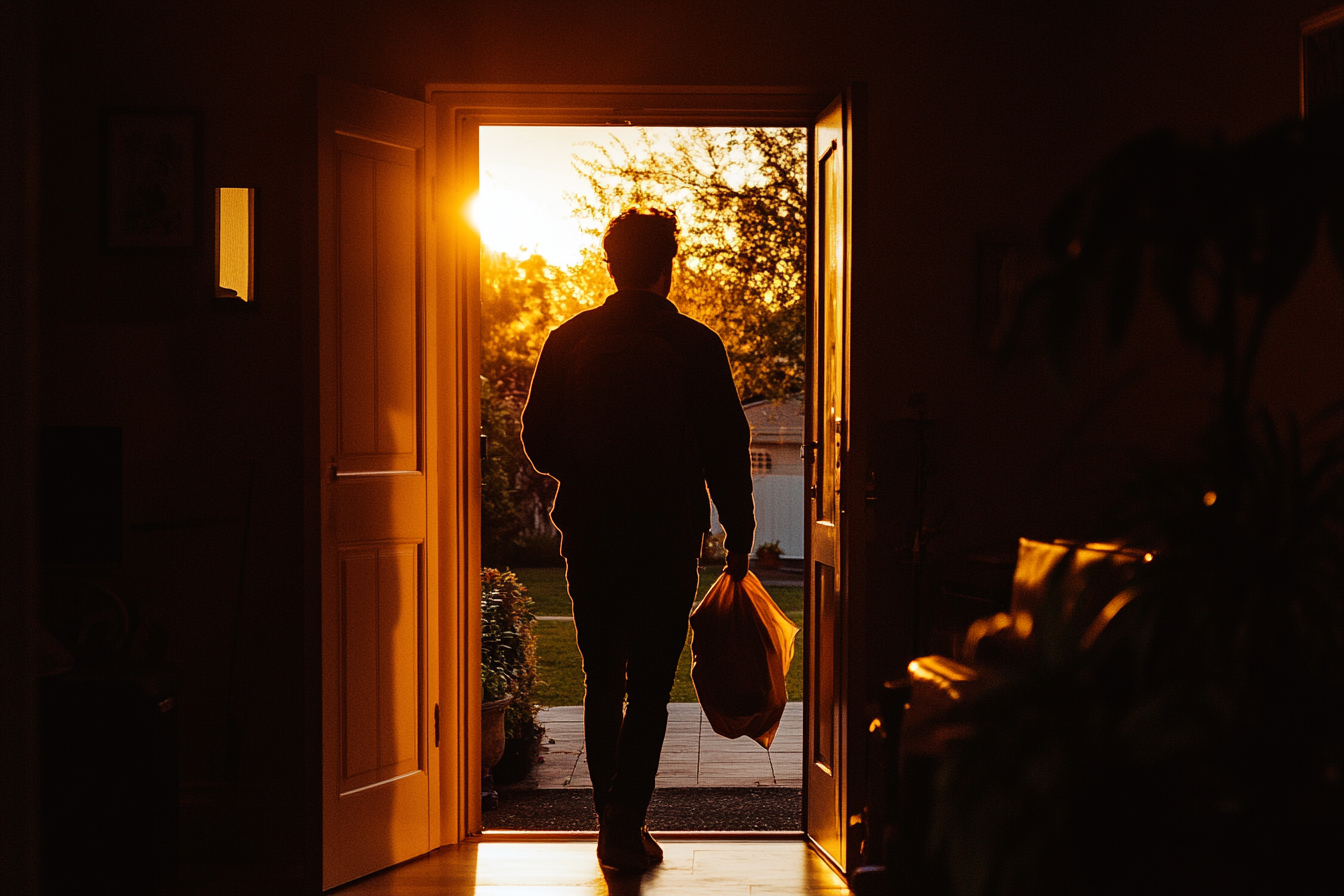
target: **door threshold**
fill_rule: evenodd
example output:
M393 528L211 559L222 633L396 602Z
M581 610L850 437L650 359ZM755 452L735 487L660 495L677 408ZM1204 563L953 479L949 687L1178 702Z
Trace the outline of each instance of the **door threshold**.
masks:
M652 831L653 836L663 840L737 840L794 841L806 839L804 831ZM556 841L596 841L597 831L483 831L469 836L465 842L533 842Z

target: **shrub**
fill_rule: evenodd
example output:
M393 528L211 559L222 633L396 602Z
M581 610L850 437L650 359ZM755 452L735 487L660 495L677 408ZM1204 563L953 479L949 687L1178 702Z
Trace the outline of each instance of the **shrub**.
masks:
M519 409L513 406L508 397L497 393L484 379L481 383L481 430L486 439L481 471L481 547L483 560L488 564L502 564L517 551L523 528L515 494L515 480L519 462L518 425Z
M771 541L759 545L755 553L758 559L764 559L767 557L772 557L778 560L782 555L782 550L778 541Z
M538 684L536 673L537 668L535 618L532 612L533 603L525 588L512 572L485 567L482 571L482 661L481 670L484 699L491 700L510 695L513 699L505 715L505 737L528 737L536 731L536 715L540 707L532 699L533 690Z
M726 559L726 551L723 545L725 533L721 531L707 533L703 538L702 544L701 561L708 564L721 563Z

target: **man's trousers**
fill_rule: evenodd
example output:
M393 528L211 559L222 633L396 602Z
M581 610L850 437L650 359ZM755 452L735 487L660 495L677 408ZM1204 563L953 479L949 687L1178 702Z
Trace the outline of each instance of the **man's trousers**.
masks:
M667 723L667 705L687 633L688 619L698 583L698 559L691 557L634 560L629 555L605 553L600 556L567 557L567 580L585 678L584 725L587 760L599 816L609 803L623 814L642 821L652 795Z

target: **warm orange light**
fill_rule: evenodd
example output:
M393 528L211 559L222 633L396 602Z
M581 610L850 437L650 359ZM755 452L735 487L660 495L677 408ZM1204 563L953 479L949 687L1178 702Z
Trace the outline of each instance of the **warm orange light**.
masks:
M468 205L468 218L479 233L483 245L493 250L518 255L525 255L536 251L549 235L544 228L545 221L536 204L527 194L498 184L492 180L483 180L480 190Z
M576 196L591 201L591 187L578 161L601 161L608 152L612 161L624 159L629 153L619 145L620 140L637 156L646 144L655 152L669 153L676 128L654 126L633 134L626 123L611 122L602 126L482 126L479 130L480 187L466 211L485 248L516 256L538 254L554 265L564 268L581 262L583 251L600 247L598 236L584 230L598 223L575 215ZM720 161L729 163L728 183L737 190L750 178L746 170L736 170L737 162L750 162L739 148L728 152ZM671 196L667 201L680 206L686 197ZM724 134L728 128L709 128L710 134Z
M1204 494L1203 499L1204 506L1213 506L1217 500L1217 495L1215 491L1210 490Z
M243 301L251 301L253 290L253 189L221 187L216 190L216 276L217 294L225 296L235 295Z
M1152 562L1154 554L1150 553L1145 553L1144 558L1143 557L1144 562Z
M1019 637L1024 639L1030 637L1033 629L1033 617L1030 613L1020 611L1013 614L1013 627L1016 633Z
M582 250L598 245L595 237L583 229L591 223L574 218L575 196L588 196L589 184L575 167L575 159L600 157L600 147L614 147L613 131L606 127L540 127L491 125L480 127L479 166L479 190L467 210L469 219L480 235L482 248L522 258L537 253L553 264L563 268L580 262Z
M1137 594L1131 589L1127 589L1111 599L1089 626L1079 641L1085 649L1090 649L1110 620L1132 600Z

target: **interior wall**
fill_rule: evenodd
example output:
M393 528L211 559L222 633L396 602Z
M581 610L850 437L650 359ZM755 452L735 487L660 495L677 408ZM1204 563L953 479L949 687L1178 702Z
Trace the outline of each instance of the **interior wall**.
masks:
M900 523L911 493L909 398L920 392L938 432L930 489L941 529L937 550L953 553L1009 544L1019 535L1091 534L1131 459L1142 453L1189 451L1206 412L1212 373L1177 346L1159 308L1141 318L1123 351L1088 350L1077 381L1067 388L1030 358L1000 366L976 340L976 235L1006 234L1030 247L1054 202L1120 144L1158 126L1191 138L1242 137L1296 113L1298 22L1329 4L1312 0L1264 2L909 3L695 2L661 5L464 0L456 3L178 2L159 0L105 4L52 0L42 6L41 421L122 426L125 446L125 555L110 576L170 630L172 659L182 668L182 774L188 798L208 804L237 783L245 818L224 848L237 854L290 856L302 851L303 725L318 710L304 686L304 596L313 594L314 504L303 493L318 464L304 453L305 415L312 412L312 371L304 366L305 285L314 268L311 198L316 78L324 75L423 99L426 83L711 84L841 86L865 81L868 100L866 218L860 222L854 329L858 408L890 527L874 531L871 555L908 553ZM185 106L204 112L204 184L256 188L256 307L235 315L211 310L208 250L186 255L120 254L99 248L98 115L108 106ZM1309 413L1341 381L1339 273L1325 265L1309 277L1312 291L1275 325L1265 363L1264 389ZM225 705L234 619L240 626L233 713ZM246 565L238 588L248 477L252 483Z
M184 855L298 855L302 818L304 532L301 304L305 258L305 178L314 161L315 87L312 41L303 37L314 8L236 4L44 4L42 73L44 108L42 267L42 423L111 425L122 427L125 531L122 562L113 568L79 571L107 580L169 631L168 658L182 671L179 699ZM113 252L100 248L99 113L105 107L178 107L202 110L204 185L255 187L255 307L226 313L212 307L213 235L206 229L194 253ZM208 195L205 222L213 220L213 194ZM238 825L236 804L248 820Z
M37 747L34 688L37 573L35 558L36 526L35 501L38 319L37 302L38 151L37 4L28 0L0 6L0 106L0 207L7 211L0 219L0 508L0 648L0 756L5 758L0 790L0 891L18 895L37 891Z

